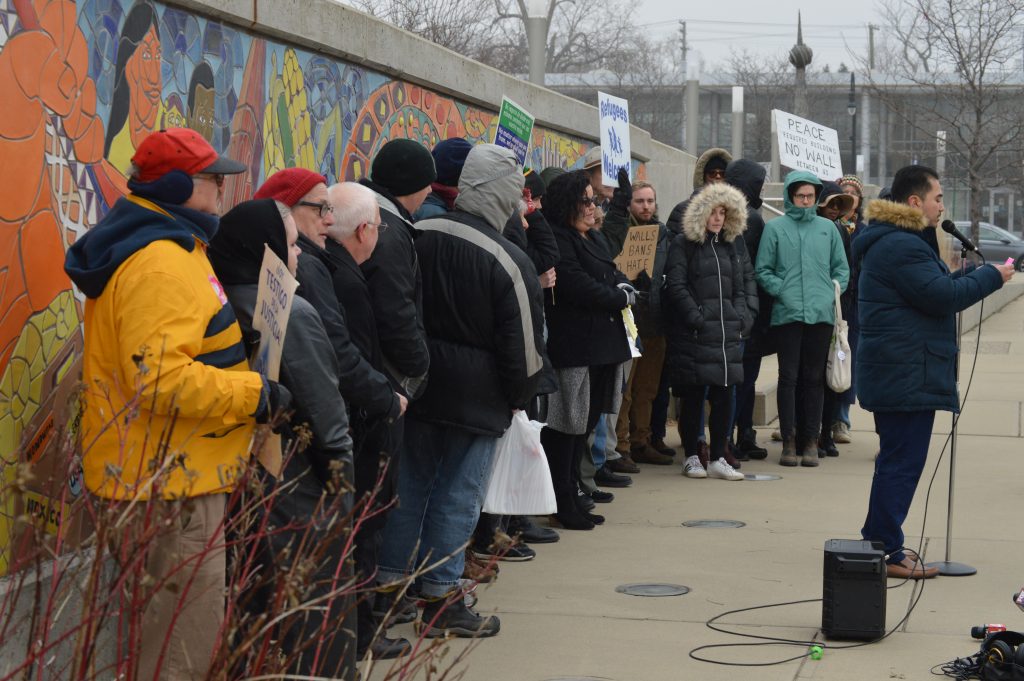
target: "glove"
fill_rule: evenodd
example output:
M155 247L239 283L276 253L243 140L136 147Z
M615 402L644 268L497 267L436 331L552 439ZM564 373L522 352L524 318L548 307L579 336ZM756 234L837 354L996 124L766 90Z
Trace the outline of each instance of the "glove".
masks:
M613 193L611 204L622 209L627 209L632 200L632 185L627 172L624 168L620 168L617 175L618 186Z
M629 306L635 305L637 298L637 291L631 284L625 283L621 283L616 286L625 293L627 297L626 305Z
M639 292L649 292L651 289L652 281L646 270L642 270L632 281L631 283Z
M278 382L262 377L263 385L257 410L254 416L257 423L264 424L268 423L274 415L280 410L289 408L292 401L292 396L289 390Z
M533 213L536 207L532 198L532 190L525 186L522 191L522 195L526 208L523 213L524 217Z

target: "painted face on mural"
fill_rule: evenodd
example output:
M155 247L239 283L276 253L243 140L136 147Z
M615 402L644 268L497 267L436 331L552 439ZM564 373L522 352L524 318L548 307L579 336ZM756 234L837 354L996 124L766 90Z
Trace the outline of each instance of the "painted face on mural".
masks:
M125 65L125 76L130 85L131 96L130 103L130 129L133 145L137 147L145 137L154 129L159 108L160 98L161 69L160 42L155 28L151 27Z
M195 89L195 99L194 108L189 112L188 126L202 135L204 139L212 143L214 128L214 117L215 91L202 85L197 85Z

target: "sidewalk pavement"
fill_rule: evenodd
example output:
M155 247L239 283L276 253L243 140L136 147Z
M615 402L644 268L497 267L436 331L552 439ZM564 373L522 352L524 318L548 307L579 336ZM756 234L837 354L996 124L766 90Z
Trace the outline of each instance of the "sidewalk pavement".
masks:
M480 641L455 668L466 681L545 681L556 679L631 681L824 679L830 681L889 679L927 680L932 666L977 652L978 643L969 637L970 626L1001 621L1011 629L1024 630L1024 615L1009 600L1024 583L1024 537L1016 523L1024 506L1024 481L1020 460L1024 444L1024 298L1020 297L982 324L980 349L968 399L959 425L951 559L977 567L977 575L904 583L888 580L887 627L896 627L919 595L918 605L890 637L876 644L845 650L827 648L818 662L807 657L778 666L730 667L695 661L687 653L699 645L743 643L744 639L708 630L705 620L732 609L822 597L823 543L830 538L860 538L877 445L870 413L853 410L853 442L815 469L779 467L780 444L769 442L770 427L759 430L759 440L770 449L767 461L743 463L742 472L781 474L782 480L732 482L683 478L679 466L643 466L630 489L615 490L615 502L596 508L608 521L591 532L560 531L560 543L535 546L538 558L528 563L502 563L498 581L478 587L480 613L500 615L503 629L495 638ZM938 414L927 467L905 527L908 546L921 546L926 562L945 559L950 415ZM815 602L730 615L721 624L727 628L763 636L820 641L821 603ZM715 648L702 654L727 662L762 663L807 653L805 645ZM693 591L680 597L637 597L616 593L615 586L639 581L687 585ZM961 397L970 376L977 336L973 330L962 338ZM734 519L747 524L740 529L690 529L680 523L695 519ZM468 642L454 641L446 659L453 660ZM411 624L393 628L391 633L414 637ZM935 479L926 508L926 491L934 471ZM386 662L371 677L382 680Z

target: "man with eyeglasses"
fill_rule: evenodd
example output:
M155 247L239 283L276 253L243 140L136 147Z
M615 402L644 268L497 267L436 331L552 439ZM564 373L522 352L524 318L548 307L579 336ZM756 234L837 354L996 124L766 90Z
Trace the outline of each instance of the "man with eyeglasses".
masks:
M299 232L297 244L301 251L298 258L297 276L300 286L297 293L311 303L320 316L335 351L339 367L339 388L347 404L373 418L382 418L390 422L397 420L405 410L406 398L394 390L386 376L371 365L353 342L347 318L336 294L332 276L339 266L325 248L330 230L334 223L334 207L328 199L327 181L324 176L304 168L291 168L276 172L265 181L255 194L256 199L270 198L281 202L290 207Z
M288 406L287 390L249 370L239 324L207 257L207 246L218 230L224 175L244 172L245 165L220 156L196 131L174 128L150 134L135 150L128 184L131 194L118 200L106 215L68 250L64 269L86 297L83 364L84 408L81 427L85 484L91 494L123 506L129 521L121 551L146 550L145 573L153 585L142 615L138 670L140 678L205 678L225 615L224 590L226 575L223 529L225 503L248 456L255 423L266 423L279 406ZM129 501L138 513L128 514Z

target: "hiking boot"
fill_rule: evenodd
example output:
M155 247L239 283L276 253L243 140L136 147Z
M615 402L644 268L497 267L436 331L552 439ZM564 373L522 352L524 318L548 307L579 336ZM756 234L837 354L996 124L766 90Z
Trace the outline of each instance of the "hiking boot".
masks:
M397 638L393 639L385 636L381 636L373 641L368 647L357 649L357 660L362 660L369 652L374 660L380 660L393 659L407 655L411 651L412 647L411 643L405 638Z
M465 554L463 577L470 580L480 583L492 583L496 578L500 568L493 561L485 562L476 557L471 550L467 548Z
M675 457L676 453L675 449L667 445L662 438L652 439L650 446L657 450L659 452L668 456Z
M644 445L640 447L636 447L631 450L632 459L636 462L657 465L671 465L673 462L673 458L660 452L649 445Z
M708 476L707 472L703 465L702 465L698 456L694 455L687 458L684 463L683 468L683 475L687 477L696 479L705 478Z
M832 427L832 438L835 443L846 444L850 443L852 440L849 426L842 421L835 423Z
M723 453L724 461L732 468L737 470L741 468L741 463L734 455L733 451L729 444L727 443Z
M491 637L500 631L500 620L495 616L482 617L467 606L460 594L458 598L444 598L427 602L424 607L421 620L424 628L423 636L427 638L436 638L448 636L462 638Z
M819 438L818 445L819 450L824 452L825 455L829 457L839 457L839 451L830 433L826 432Z
M396 599L398 595L398 590L375 593L372 611L373 616L381 621L388 617L386 626L390 626L412 622L417 618L416 601L407 594L403 594L396 604Z
M712 462L708 468L706 473L708 478L720 479L732 481L744 480L744 475L736 470L727 462L725 458L719 458Z
M783 440L783 448L780 460L780 465L788 467L793 467L798 465L799 461L796 454L795 441L792 439Z

